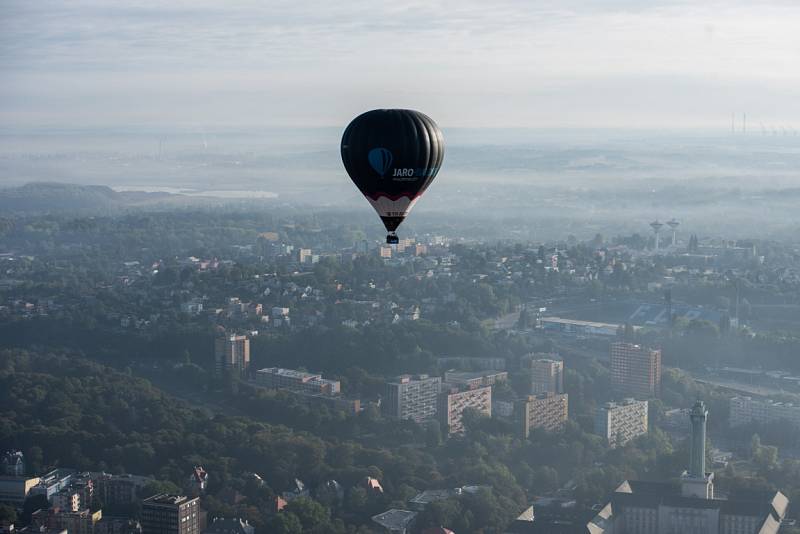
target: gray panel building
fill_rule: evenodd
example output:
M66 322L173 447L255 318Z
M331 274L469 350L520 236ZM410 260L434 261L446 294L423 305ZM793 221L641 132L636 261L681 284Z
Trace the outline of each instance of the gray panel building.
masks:
M441 378L424 375L403 375L386 384L386 397L382 402L384 413L389 416L401 419L408 419L419 422L434 418L437 412L437 398L441 388Z
M595 420L595 432L603 437L611 448L625 445L633 439L648 432L648 401L638 401L628 398L619 403L609 402L598 409Z

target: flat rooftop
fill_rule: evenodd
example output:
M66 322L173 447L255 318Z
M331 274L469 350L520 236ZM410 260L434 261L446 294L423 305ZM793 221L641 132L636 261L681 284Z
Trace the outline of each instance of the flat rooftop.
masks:
M500 374L507 374L507 371L499 370L471 371L463 371L447 370L446 374L448 378L452 378L460 380L470 380L492 376Z
M587 321L557 317L543 317L540 322L545 322L578 326L598 328L617 328L621 325L617 324Z
M173 506L179 505L192 500L186 496L182 495L160 494L148 498L143 501L144 503L153 504Z
M374 522L392 531L397 531L405 529L417 516L417 512L397 509L391 509L376 515L371 518Z
M290 369L274 367L276 368L266 368L258 370L257 373L269 374L301 380L307 380L315 378L321 378L322 375Z
M448 499L456 494L454 490L448 489L433 489L431 490L425 490L409 500L409 503L418 504L423 506L436 501Z

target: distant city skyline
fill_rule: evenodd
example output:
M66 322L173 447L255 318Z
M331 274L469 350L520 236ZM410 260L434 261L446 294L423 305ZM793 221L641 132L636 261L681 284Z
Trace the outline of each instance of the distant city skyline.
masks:
M779 0L752 5L740 0L699 4L677 1L642 4L628 0L582 1L423 2L355 1L333 4L323 1L214 3L206 0L165 4L154 2L71 2L11 0L4 2L0 21L0 124L3 128L128 125L267 126L333 126L346 124L356 113L375 107L408 107L424 110L445 127L730 128L732 113L747 113L748 130L758 135L762 128L800 128L800 105L794 95L800 74L795 67L800 35L796 30L800 6Z

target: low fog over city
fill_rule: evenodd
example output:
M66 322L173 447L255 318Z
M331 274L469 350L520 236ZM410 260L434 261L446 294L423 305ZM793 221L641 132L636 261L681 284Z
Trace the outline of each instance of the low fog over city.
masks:
M429 194L420 201L408 225L433 232L437 227L464 238L553 240L625 232L648 234L652 219L680 218L683 241L687 232L736 238L792 239L800 227L796 206L800 193L796 180L800 161L800 137L794 129L746 126L740 112L733 130L684 130L443 128L447 141L447 161ZM227 201L252 204L253 209L295 208L298 212L323 210L370 217L370 211L339 163L338 142L342 128L203 129L166 128L158 129L5 132L0 165L8 188L43 182L104 186L120 193L146 192L152 194L121 197L123 205L131 208L221 204ZM57 197L51 204L39 205L36 191L9 190L3 207L15 211L46 209L61 211L74 208L116 210L119 206Z

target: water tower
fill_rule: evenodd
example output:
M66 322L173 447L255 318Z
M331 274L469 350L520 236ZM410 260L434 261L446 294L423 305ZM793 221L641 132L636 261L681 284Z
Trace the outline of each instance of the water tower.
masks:
M659 237L660 231L663 226L664 225L657 220L649 224L654 231L655 237L655 250L658 251L659 249Z
M677 244L677 237L676 230L680 223L674 218L672 219L666 223L670 228L672 231L672 247L675 247Z

